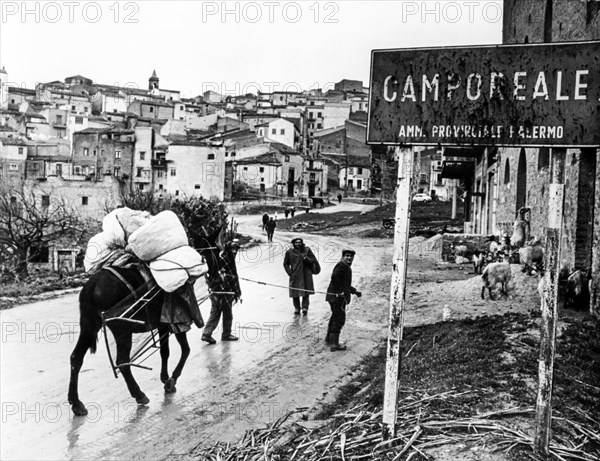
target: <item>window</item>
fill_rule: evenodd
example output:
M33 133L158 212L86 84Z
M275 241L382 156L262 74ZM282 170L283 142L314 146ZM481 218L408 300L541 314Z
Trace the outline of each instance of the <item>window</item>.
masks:
M149 109L149 112L152 113L154 112L154 107L151 106Z
M56 124L61 125L62 123L62 115L56 115Z
M88 198L87 196L83 196L82 199L82 206L87 206L88 204Z
M197 184L194 186L196 190L199 190L201 186L198 184Z
M546 148L540 148L538 154L538 171L549 167L549 148L545 147Z
M262 174L264 171L264 167L259 167L259 170Z
M273 135L276 135L277 130L275 129L277 128L273 128L271 131L272 136Z
M286 162L290 162L290 157L289 155L285 155L285 160Z
M164 171L160 170L159 169L156 173L157 178L161 178L164 177Z
M363 169L362 167L358 167L357 170L357 174L363 174Z
M18 171L19 169L18 164L9 164L9 171Z
M121 157L121 151L119 150L115 150L115 159L120 159Z
M146 186L142 183L140 183L138 184L138 188L141 192L142 191L144 190L144 186Z
M71 107L71 111L76 111L76 106L72 105Z
M322 112L318 112L317 114L317 118L322 118Z
M179 190L176 190L175 192L175 196L179 196Z
M88 106L84 107L84 112L87 113L88 111L88 107L86 107Z
M39 245L32 245L30 248L29 257L28 261L32 263L49 263L49 248L47 242Z
M83 117L81 117L77 116L76 118L75 116L75 124L83 124Z
M78 166L74 166L74 174L77 175L81 175L81 166L77 165Z
M357 180L357 189L362 189L362 180Z
M24 153L24 149L23 147L19 147L18 149L18 153L19 155L23 155Z
M141 161L145 160L145 156L146 152L142 151L141 153L140 151L140 160L143 160Z
M162 184L161 183L158 187L159 190L163 190L163 188L164 188Z
M171 168L170 171L170 176L175 177L176 175L176 168Z
M285 129L280 129L280 135L285 135Z
M11 99L11 104L15 104L15 99Z
M309 119L312 119L314 115L315 114L311 111L310 113L309 111Z
M213 153L209 153L208 156L208 160L214 160L215 158L215 154Z
M317 129L321 129L322 128L322 124L321 123L317 123Z
M96 149L93 149L92 154L94 156L96 156L97 152L96 153Z
M265 192L265 184L260 184L260 192Z
M136 173L136 177L142 177L143 168L138 167Z
M89 148L83 148L83 156L89 156Z
M120 177L120 170L121 168L117 166L115 166L114 169L114 176L116 177Z
M48 195L44 195L41 197L41 201L42 207L49 207L50 203L50 198Z
M507 158L505 163L504 180L504 184L506 184L510 183L510 164L508 159Z

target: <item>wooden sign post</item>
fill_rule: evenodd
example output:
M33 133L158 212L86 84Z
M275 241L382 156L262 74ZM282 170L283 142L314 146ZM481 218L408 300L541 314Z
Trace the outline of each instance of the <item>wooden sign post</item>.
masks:
M553 378L558 314L558 292L564 200L565 149L552 149L552 180L549 191L548 225L546 229L545 257L544 264L545 271L544 280L544 289L541 305L542 322L540 328L540 350L538 362L538 389L536 405L536 418L534 444L534 448L537 454L548 455L551 430Z
M411 148L396 148L396 155L398 155L398 175L397 182L393 265L392 280L390 294L390 308L388 330L388 337L383 416L383 438L388 439L395 436L396 426L399 375L401 356L401 345L405 304L406 281L409 235L411 183L413 174L413 152Z

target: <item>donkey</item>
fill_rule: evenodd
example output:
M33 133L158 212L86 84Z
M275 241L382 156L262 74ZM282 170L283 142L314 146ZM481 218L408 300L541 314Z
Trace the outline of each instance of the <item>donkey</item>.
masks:
M102 326L103 314L134 294L143 296L154 286L152 281L148 283L138 268L115 268L101 270L91 276L81 290L79 299L80 305L80 335L70 358L71 369L68 393L68 401L75 415L84 417L88 412L78 394L78 380L84 357L88 350L95 354L97 347L97 335ZM181 374L186 361L190 353L190 349L185 330L174 334L181 348L181 357L171 376L168 373L168 359L170 354L168 341L171 325L161 322L161 309L166 295L161 289L158 293L130 318L136 322L117 320L106 322L116 341L116 364L125 379L129 392L139 405L149 404L149 399L139 387L130 369L130 358L133 334L147 332L155 328L158 330L160 347L161 365L160 377L166 393L176 392L176 383ZM188 286L187 294L191 291Z

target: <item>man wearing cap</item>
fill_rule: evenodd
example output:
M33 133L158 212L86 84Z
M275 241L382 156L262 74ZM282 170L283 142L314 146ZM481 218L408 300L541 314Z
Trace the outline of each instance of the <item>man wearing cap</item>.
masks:
M339 343L339 337L346 320L346 306L351 302L351 294L355 294L359 298L363 295L351 285L352 281L352 271L351 266L353 262L355 251L347 249L342 251L342 256L341 261L337 263L332 272L331 281L327 290L326 300L330 305L332 313L329 323L327 335L325 340L326 344L331 345L331 351L346 350L346 346Z
M314 294L313 274L318 274L321 269L317 259L309 247L306 246L301 238L295 238L291 240L292 248L286 251L283 263L284 268L289 277L289 296L293 299L294 315L300 315L301 310L305 316L309 308L309 295ZM302 303L299 302L302 296Z

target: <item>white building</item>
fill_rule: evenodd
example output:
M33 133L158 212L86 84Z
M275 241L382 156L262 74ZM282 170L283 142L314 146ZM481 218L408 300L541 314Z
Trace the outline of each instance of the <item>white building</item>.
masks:
M281 118L277 118L267 122L256 126L257 135L271 141L277 142L285 145L293 149L295 144L295 133L296 129L293 123L287 120Z
M352 104L344 102L342 103L325 103L323 109L323 125L322 129L332 128L344 125L346 120L348 120L350 116L350 112Z

